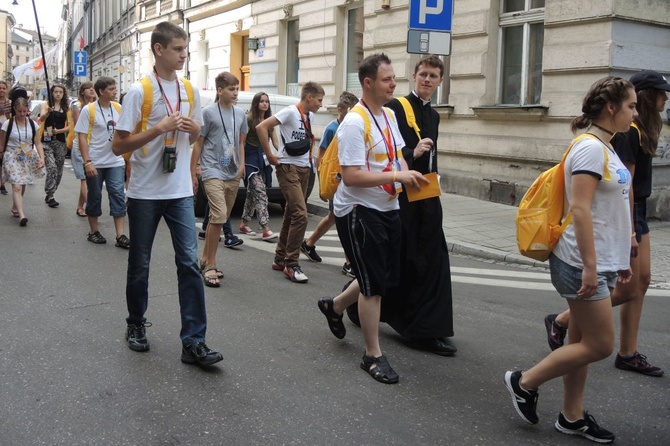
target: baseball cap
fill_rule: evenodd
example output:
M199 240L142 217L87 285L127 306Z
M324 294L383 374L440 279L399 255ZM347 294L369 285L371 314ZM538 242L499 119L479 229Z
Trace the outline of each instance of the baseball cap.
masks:
M666 91L670 91L670 85L664 76L657 72L652 70L645 70L635 74L630 78L630 82L635 86L635 90L639 92L642 90L652 88Z

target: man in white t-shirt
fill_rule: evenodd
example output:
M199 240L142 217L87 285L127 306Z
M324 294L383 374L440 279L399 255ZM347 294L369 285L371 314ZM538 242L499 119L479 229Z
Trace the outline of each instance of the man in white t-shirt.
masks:
M359 317L365 344L365 351L360 366L377 381L389 384L398 383L399 377L382 353L378 337L381 301L387 290L398 284L400 257L401 229L398 198L401 183L417 187L428 182L419 171L409 170L402 154L404 143L393 112L382 106L392 99L396 84L394 70L388 57L383 53L369 56L360 63L358 73L362 88L361 104L367 111L370 124L370 134L366 135L364 119L357 113L348 113L338 128L337 133L342 180L334 196L334 211L339 238L357 279L336 298L320 298L318 306L327 319L331 332L340 339L345 336L346 330L342 321L342 314L347 307L358 301Z
M235 201L240 181L244 174L245 165L244 148L248 126L244 110L234 105L239 92L239 80L229 72L222 72L215 79L218 101L203 110L203 125L191 155L191 174L194 191L198 188L197 167L200 163L202 180L209 207L209 221L207 226L204 247L200 265L205 285L211 287L220 287L219 278L223 278L223 273L216 268L216 255L222 227L228 219Z
M126 338L130 349L141 352L150 350L145 331L146 321L145 314L148 304L148 280L152 246L160 218L164 219L170 231L177 265L178 285L181 319L182 363L209 366L224 359L221 354L208 348L205 339L207 325L204 292L197 257L197 247L190 166L190 146L199 136L202 120L199 93L187 80L178 78L176 72L182 69L187 56L187 34L183 29L169 22L161 22L154 29L151 36L151 46L155 61L154 69L149 78L149 88L145 92L146 81L142 80L132 85L124 99L124 105L113 141L114 154L133 153L130 157L132 173L127 192L130 235L132 240L129 253L126 292L128 311ZM152 94L151 111L147 116L143 116L146 94Z
M306 202L307 187L312 167L312 150L314 139L311 123L313 114L321 107L324 94L323 88L315 82L307 82L302 88L300 103L285 108L260 123L256 128L259 140L269 162L276 166L276 175L286 202L284 214L272 269L283 272L288 279L296 283L305 283L309 280L299 266L299 258L308 220ZM283 144L278 156L273 153L269 141L269 132L276 126L280 127Z
M112 78L103 76L96 80L94 87L99 100L82 108L75 128L82 157L88 192L86 203L86 209L90 230L87 236L87 240L96 244L106 244L106 239L100 233L98 227L98 219L102 212L102 184L106 184L110 205L110 213L113 217L116 233L116 246L129 250L130 241L124 233L124 218L126 214L126 208L124 187L125 179L125 163L122 156L116 155L112 152L112 140L121 109L120 105L116 102L116 81Z

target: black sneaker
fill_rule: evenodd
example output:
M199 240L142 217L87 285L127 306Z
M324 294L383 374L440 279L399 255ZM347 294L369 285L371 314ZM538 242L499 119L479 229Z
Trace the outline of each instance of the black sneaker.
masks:
M209 349L203 341L189 345L184 344L182 349L181 362L188 364L195 364L201 366L209 366L223 360L223 356L218 352Z
M652 365L648 363L645 355L635 352L632 358L625 358L617 354L615 361L615 367L622 370L630 371L634 371L648 376L659 377L663 376L664 372L661 368Z
M538 392L533 390L526 390L522 389L519 383L522 375L522 371L507 371L505 374L505 383L511 395L516 410L523 420L530 424L537 424L539 420L536 410L538 397Z
M198 239L203 240L207 239L206 238L206 231L199 231L197 237L198 235Z
M128 324L126 333L125 337L128 342L128 345L131 350L138 352L145 352L150 350L150 346L146 337L146 332L145 328L151 326L151 323L144 323L138 325L132 324Z
M345 262L342 268L342 274L352 278L355 278L351 265L349 262Z
M545 317L544 321L547 334L547 340L551 350L555 350L563 346L565 338L567 334L567 328L560 326L556 321L557 314L550 314Z
M0 193L3 195L8 195L8 192L5 186L6 185L2 185L1 187L0 185Z
M611 432L604 429L599 426L593 416L585 412L583 418L574 422L568 422L561 411L555 425L555 429L560 432L565 434L581 436L598 443L608 444L613 442L615 439L615 435Z
M48 195L45 199L45 201L49 207L54 208L58 207L59 206L59 202L58 202L53 198L55 197L48 197Z
M233 248L242 245L244 242L240 238L236 236L231 234L232 235L227 236L224 241L224 246L228 248Z
M322 262L322 258L320 257L316 251L315 246L309 247L306 242L306 240L304 240L301 245L301 249L302 253L306 255L311 261L318 262Z

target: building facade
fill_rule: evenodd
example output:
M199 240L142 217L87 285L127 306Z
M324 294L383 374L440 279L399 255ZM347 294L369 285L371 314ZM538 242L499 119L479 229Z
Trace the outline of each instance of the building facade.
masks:
M12 14L4 10L0 10L0 79L11 82L13 78L11 71L13 57L12 36L13 28L15 25L15 20Z
M670 3L666 0L601 0L593 3L580 0L454 0L451 54L443 58L448 71L432 102L441 115L439 150L444 190L515 205L538 173L558 161L573 135L569 131L570 120L580 112L582 97L595 80L608 74L628 77L642 68L670 74ZM358 63L369 53L384 51L392 59L398 83L397 96L408 93L414 66L420 55L406 53L410 0L108 0L69 0L82 6L80 29L73 20L73 39L77 29L90 30L85 15L92 24L90 43L91 75L119 75L122 92L131 81L150 71L153 61L149 39L154 26L165 19L183 27L190 37L188 63L183 72L201 89L213 89L215 75L227 70L240 77L242 89L297 96L305 81L318 81L326 90L325 104L333 104L342 90L360 93L357 76ZM650 216L670 217L670 134L666 125L654 164L654 192L650 205ZM324 112L315 126L316 131L333 117Z

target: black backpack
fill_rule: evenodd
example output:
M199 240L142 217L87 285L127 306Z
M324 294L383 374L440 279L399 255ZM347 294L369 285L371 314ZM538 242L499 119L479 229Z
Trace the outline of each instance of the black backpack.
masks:
M26 90L22 86L17 86L11 90L9 94L9 98L12 103L12 117L9 121L4 144L3 151L6 150L8 142L13 126L14 121L15 119L13 109L14 111L14 102L17 98L22 97L28 100L28 95ZM32 131L32 137L33 145L35 139L36 129L34 121L28 115L27 119L29 120Z

